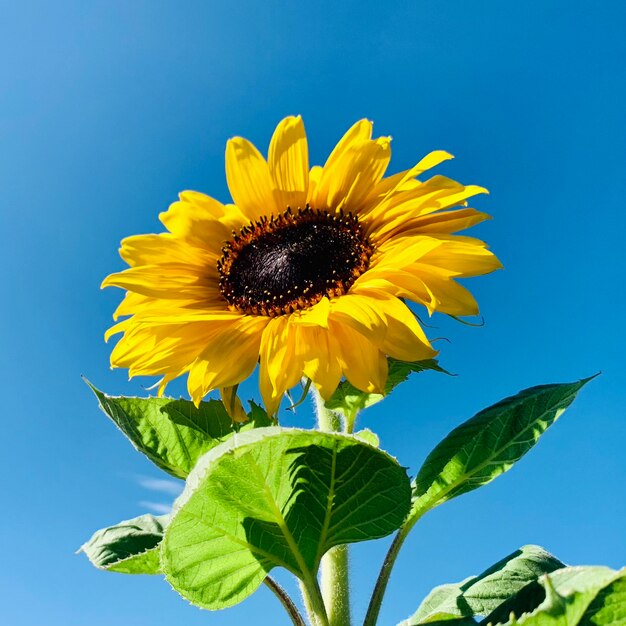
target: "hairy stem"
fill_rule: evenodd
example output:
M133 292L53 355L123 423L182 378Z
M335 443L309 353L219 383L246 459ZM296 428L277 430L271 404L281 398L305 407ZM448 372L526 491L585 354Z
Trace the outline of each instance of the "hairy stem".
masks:
M351 622L350 611L349 566L348 545L342 545L331 548L321 559L321 587L323 600L328 612L329 626L350 626ZM313 386L313 395L319 431L328 432L340 432L344 430L341 418L335 413L325 407L324 400Z
M299 582L305 608L307 612L311 626L330 626L323 599L317 581L312 586L301 580Z
M350 610L350 594L348 574L349 570L349 553L347 545L341 545L333 548L324 555L321 562L321 590L325 604L328 608L329 626L350 626L351 621Z
M407 536L415 524L427 510L427 509L421 511L417 511L409 521L399 529L388 551L380 571L367 611L363 626L375 626L377 622L385 592L388 584L391 573L400 550Z
M314 401L317 420L319 430L325 432L343 432L343 425L340 416L331 410L326 408L324 399L321 396L313 384L311 391Z
M269 589L275 594L285 609L295 626L306 626L306 624L298 609L288 594L274 579L269 576L267 576L264 582Z

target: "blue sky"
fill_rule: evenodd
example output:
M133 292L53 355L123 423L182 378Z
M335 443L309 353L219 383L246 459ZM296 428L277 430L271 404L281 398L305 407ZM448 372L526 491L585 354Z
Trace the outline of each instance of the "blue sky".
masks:
M109 349L101 340L120 293L98 290L102 277L123 267L117 255L118 240L129 234L160 231L157 216L184 189L197 189L227 201L223 159L225 139L239 133L265 149L275 124L286 114L303 114L309 136L312 162L321 163L342 132L359 117L374 119L376 132L394 136L392 170L405 169L431 149L446 149L458 157L439 171L492 190L474 204L495 218L475 229L501 257L506 271L470 281L486 321L482 328L469 328L436 316L429 336L445 336L440 361L458 377L427 374L417 377L360 419L414 473L429 450L455 425L496 400L533 384L571 380L602 371L565 416L508 475L431 513L416 527L399 561L380 620L386 626L409 615L432 586L467 577L525 543L540 543L568 563L623 565L626 559L624 484L626 480L624 408L624 259L626 6L623 2L462 0L327 2L147 2L26 2L0 8L0 162L3 292L0 374L3 386L3 495L0 621L9 626L49 625L284 624L277 601L264 589L234 609L209 615L187 605L159 578L126 577L97 571L73 552L94 530L170 502L176 488L134 450L99 411L80 374L110 393L142 395L147 381L127 381L126 372L108 370ZM362 615L386 541L354 547L354 590L357 615ZM306 409L292 423L312 425ZM251 383L243 389L250 398L257 392Z

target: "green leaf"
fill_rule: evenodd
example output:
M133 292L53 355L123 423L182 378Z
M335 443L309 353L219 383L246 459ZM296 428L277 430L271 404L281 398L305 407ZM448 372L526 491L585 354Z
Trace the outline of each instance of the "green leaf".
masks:
M86 381L98 399L101 408L128 438L136 449L141 452L159 468L178 478L185 478L202 455L225 440L236 432L248 430L261 426L267 426L271 423L264 411L255 405L252 408L251 421L241 425L233 423L221 402L216 400L202 401L197 409L192 402L180 399L163 398L113 397L105 394Z
M104 570L128 574L161 574L159 547L163 537L164 529L169 519L168 515L157 517L147 514L133 519L121 522L117 525L99 530L78 551L84 552L94 566Z
M369 393L361 391L346 381L341 382L332 397L325 403L325 407L341 415L348 420L353 420L360 411L379 402L397 386L408 379L410 374L431 370L448 374L448 372L439 366L437 361L433 359L414 362L406 362L388 358L389 373L383 394Z
M434 588L422 603L414 615L399 626L414 626L446 620L488 615L509 598L517 594L520 590L543 574L550 573L565 566L564 564L539 546L528 545L521 548L498 562L479 575L470 577L459 583L447 584Z
M599 606L610 597L609 606L614 599L619 611L624 609L623 596L620 603L620 591L617 587L617 595L612 597L611 591L603 596L602 592L624 578L626 574L624 570L617 572L609 568L600 566L590 566L588 567L567 567L541 577L539 581L545 592L545 599L535 608L530 609L514 599L510 604L509 618L503 621L493 615L487 616L483 623L500 624L506 626L583 626L589 618L593 619L600 611L593 613L598 608L593 601L600 597ZM605 614L605 618L612 619L620 613L610 610ZM624 622L613 622L621 626ZM595 625L600 626L601 622Z
M509 469L534 446L545 431L573 401L578 392L591 378L572 383L544 385L527 389L484 410L455 429L440 442L428 456L413 483L413 493L414 501L411 518L415 520L425 512L444 502L488 483Z
M366 428L354 433L355 437L377 448L380 447L380 441L378 435L370 429Z
M626 571L622 570L619 578L603 589L596 597L587 610L580 623L580 626L624 626L626 623Z
M192 603L204 608L219 609L238 603L251 594L274 567L282 566L307 583L313 585L321 557L333 546L383 537L400 527L410 507L410 487L406 471L389 455L351 436L274 427L238 434L202 457L188 478L186 488L175 504L173 519L166 532L162 548L162 561L167 579L174 588Z

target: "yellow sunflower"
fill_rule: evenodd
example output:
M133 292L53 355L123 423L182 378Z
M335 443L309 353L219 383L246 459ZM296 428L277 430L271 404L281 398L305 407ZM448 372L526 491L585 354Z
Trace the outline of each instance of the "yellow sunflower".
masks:
M113 319L127 316L106 334L124 333L111 354L111 366L128 368L130 375L160 375L159 392L174 378L188 373L188 392L196 404L212 389L221 388L231 398L232 388L252 374L258 362L261 394L269 414L276 413L284 392L308 376L325 400L332 395L343 376L363 392L382 392L387 376L387 355L407 362L431 358L436 354L405 300L424 305L430 314L435 311L461 316L478 314L476 300L454 279L488 273L502 266L483 241L453 234L489 218L486 214L467 207L467 198L487 191L480 186L466 186L440 175L420 182L421 173L452 157L444 151L433 151L410 169L385 178L391 154L390 137L372 138L372 122L363 119L349 129L322 166L309 167L307 140L301 117L282 119L271 138L267 161L248 140L235 136L226 145L226 176L234 204L224 204L199 192L187 191L159 217L169 232L124 238L119 252L130 268L107 277L102 284L128 290Z

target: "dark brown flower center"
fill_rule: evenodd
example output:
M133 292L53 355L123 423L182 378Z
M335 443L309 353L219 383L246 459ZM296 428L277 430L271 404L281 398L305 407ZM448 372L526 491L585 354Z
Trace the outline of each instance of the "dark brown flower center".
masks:
M223 254L218 264L221 292L231 307L248 314L274 316L290 313L313 306L325 296L332 297L346 293L360 274L367 270L373 247L365 235L357 218L351 213L333 214L308 207L293 212L290 208L276 217L263 218L244 227L223 249Z

